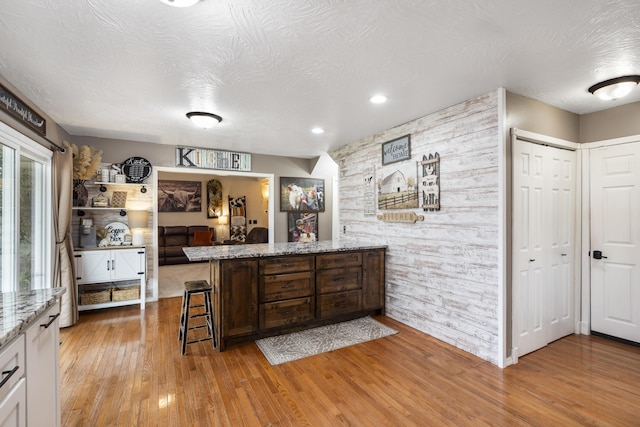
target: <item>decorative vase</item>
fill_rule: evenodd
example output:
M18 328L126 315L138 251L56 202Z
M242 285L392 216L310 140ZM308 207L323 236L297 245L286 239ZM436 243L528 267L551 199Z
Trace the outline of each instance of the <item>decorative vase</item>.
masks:
M87 205L89 199L88 195L88 191L84 184L85 184L86 180L73 180L73 206L83 207Z

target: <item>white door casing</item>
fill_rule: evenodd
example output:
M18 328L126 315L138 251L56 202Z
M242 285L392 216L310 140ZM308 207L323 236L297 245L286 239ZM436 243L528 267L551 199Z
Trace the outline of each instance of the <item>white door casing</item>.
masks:
M590 150L591 179L590 184L591 220L591 330L631 341L640 342L640 142L594 148ZM595 251L600 251L603 256L599 259L595 259L596 255Z
M574 300L575 278L575 224L576 151L538 145L513 138L513 265L512 282L513 296L514 342L518 356L534 351L557 339L572 333L575 327Z

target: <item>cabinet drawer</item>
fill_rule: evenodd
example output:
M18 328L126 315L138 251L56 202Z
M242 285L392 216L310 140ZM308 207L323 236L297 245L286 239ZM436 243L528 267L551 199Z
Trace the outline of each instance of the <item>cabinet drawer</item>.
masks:
M306 272L283 274L260 277L260 302L271 302L281 300L310 296L314 293L315 276L311 270Z
M25 374L25 339L23 334L20 334L13 342L0 353L0 367L2 374L0 380L1 381L7 380L0 388L0 400L2 400L9 392L12 388Z
M349 290L360 289L362 281L361 276L362 272L360 267L350 267L346 268L341 268L326 270L318 270L316 273L316 280L317 292L321 294Z
M260 304L260 329L265 329L298 323L314 319L314 297L308 297L306 298L300 298L277 302Z
M259 275L268 275L286 273L314 270L314 256L299 256L297 257L280 257L261 259L259 263Z
M319 319L335 316L341 314L360 311L362 308L362 293L359 289L353 291L339 292L337 293L321 295L317 296L317 315Z
M362 263L362 256L361 252L340 252L342 253L328 254L320 255L316 256L316 268L318 269L333 268L355 266L360 266Z

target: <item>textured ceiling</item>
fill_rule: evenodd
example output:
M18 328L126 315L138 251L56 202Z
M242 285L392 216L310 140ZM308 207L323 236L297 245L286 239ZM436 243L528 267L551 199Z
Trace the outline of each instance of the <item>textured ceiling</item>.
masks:
M501 87L575 113L586 113L640 100L640 88L624 100L604 103L585 90L594 83L623 74L640 74L640 5L637 0L476 0L204 0L190 8L174 8L155 0L0 0L0 74L71 134L302 157L310 157ZM196 129L184 116L193 109L221 114L223 122L211 130ZM390 100L382 105L369 104L368 97L383 92ZM327 130L323 135L314 135L309 130L317 125Z

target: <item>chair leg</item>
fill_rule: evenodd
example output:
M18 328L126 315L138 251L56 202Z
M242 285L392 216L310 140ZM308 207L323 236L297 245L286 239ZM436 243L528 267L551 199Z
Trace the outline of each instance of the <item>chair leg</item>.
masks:
M182 334L182 339L181 354L184 355L186 354L186 349L188 338L189 323L190 311L190 302L191 294L185 291L185 305L184 324Z
M217 347L217 341L215 333L214 321L211 298L211 292L205 292L204 297L205 295L205 301L207 316L207 322L209 333L212 338L213 349Z
M185 304L186 300L187 292L185 289L182 296L181 313L179 331L179 340L182 340L184 335L184 325L186 308Z

